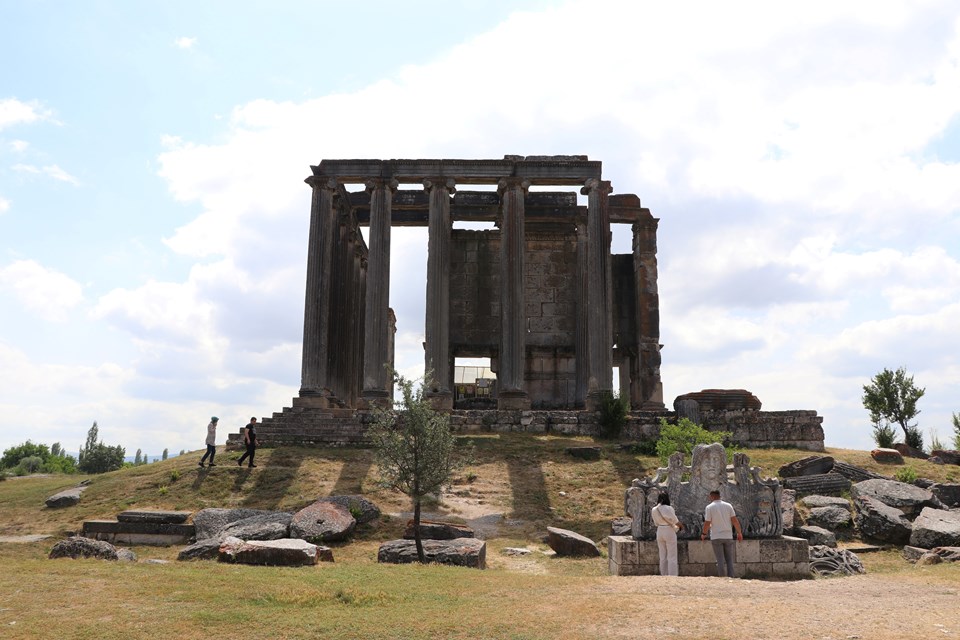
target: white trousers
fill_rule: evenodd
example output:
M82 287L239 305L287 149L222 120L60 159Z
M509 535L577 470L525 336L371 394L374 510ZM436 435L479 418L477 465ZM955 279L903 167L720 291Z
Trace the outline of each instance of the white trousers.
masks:
M660 575L665 576L678 576L677 532L673 526L657 526L656 536L658 545L659 555Z

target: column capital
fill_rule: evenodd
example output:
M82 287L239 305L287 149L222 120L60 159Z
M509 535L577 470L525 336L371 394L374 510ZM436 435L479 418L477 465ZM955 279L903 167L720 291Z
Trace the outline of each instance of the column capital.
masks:
M425 191L430 192L435 188L445 188L450 195L456 193L456 182L454 178L436 177L428 177L422 181Z
M584 184L580 191L581 195L588 195L593 191L598 191L603 195L607 195L612 192L612 185L610 181L595 179L597 178L590 178L585 181Z
M498 192L502 193L508 190L513 189L520 188L526 193L532 183L527 179L516 177L507 177L499 180L498 185Z
M335 178L323 176L311 176L305 179L305 183L306 183L315 189L322 189L332 191L334 191L338 189L340 185L339 181Z
M381 177L379 178L374 178L370 179L365 182L366 190L370 192L378 188L388 188L391 192L395 192L399 185L398 180L391 178Z

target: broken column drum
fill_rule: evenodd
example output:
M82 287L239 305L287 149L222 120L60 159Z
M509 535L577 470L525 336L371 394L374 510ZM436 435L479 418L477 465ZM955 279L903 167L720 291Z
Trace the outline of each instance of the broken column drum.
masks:
M594 409L616 384L634 409L663 409L656 262L656 220L634 194L615 194L609 181L603 180L601 163L582 156L506 156L501 160L323 160L306 181L313 189L309 231L301 386L296 405L323 408L365 408L391 402L394 321L390 303L390 239L392 226L427 227L424 364L434 377L425 392L440 410L455 409L454 363L456 358L489 358L496 377L495 397L499 409ZM611 224L630 224L633 234L633 253L611 256ZM492 222L493 228L478 230L453 228L456 222ZM470 191L469 185L488 185L488 191ZM369 247L359 231L369 225ZM621 367L618 381L613 380L612 367ZM544 191L543 187L565 187L572 190Z

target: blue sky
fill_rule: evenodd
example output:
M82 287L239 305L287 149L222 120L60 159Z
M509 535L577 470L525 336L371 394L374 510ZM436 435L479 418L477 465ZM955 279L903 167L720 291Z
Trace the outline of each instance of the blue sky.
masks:
M0 326L0 449L31 439L76 450L95 419L105 442L154 453L202 448L208 415L220 415L223 432L287 406L299 385L309 166L329 157L501 157L505 154L585 154L602 161L616 192L637 193L658 218L664 386L667 405L678 394L713 387L751 389L769 409L817 409L824 417L827 445L870 448L869 420L860 403L861 386L881 368L905 366L927 390L918 423L948 440L951 414L960 408L960 11L953 2L743 3L559 2L270 3L182 2L10 2L0 4ZM395 232L391 301L398 314L397 363L411 375L422 365L424 232L404 229ZM626 229L615 231L615 252L629 251Z

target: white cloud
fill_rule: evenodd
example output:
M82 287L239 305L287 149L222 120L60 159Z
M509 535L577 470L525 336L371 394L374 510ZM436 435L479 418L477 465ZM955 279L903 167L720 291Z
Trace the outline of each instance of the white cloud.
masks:
M80 186L80 181L75 177L65 171L57 165L50 165L40 168L36 166L27 164L15 164L11 168L18 172L36 175L45 175L56 180L66 182L74 186Z
M193 48L197 41L197 37L179 37L174 40L174 45L178 48L188 50Z
M4 213L9 210L11 206L11 202L6 198L0 197L0 214Z
M43 266L32 260L18 260L0 270L0 290L11 291L25 308L44 319L49 321L62 322L67 320L69 312L83 302L83 290L81 285L66 275Z
M52 118L52 112L46 109L36 102L23 102L15 98L0 99L0 130L20 124L28 124L44 120L48 120Z
M12 140L9 144L11 150L16 153L21 153L25 151L29 146L29 142L22 140Z

